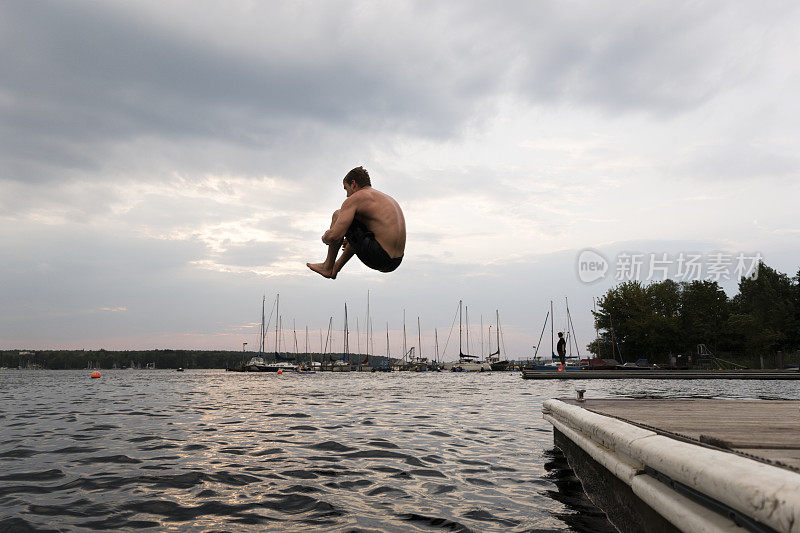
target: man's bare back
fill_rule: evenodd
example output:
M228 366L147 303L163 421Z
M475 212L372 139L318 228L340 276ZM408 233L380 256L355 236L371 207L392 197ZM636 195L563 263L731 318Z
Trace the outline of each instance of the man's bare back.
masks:
M335 279L339 271L354 254L358 256L366 266L384 272L390 272L397 268L402 260L406 238L405 220L399 204L390 196L372 188L368 173L361 166L350 171L342 182L347 196L340 209L334 212L330 228L322 237L322 241L329 246L327 259L322 263L306 263L309 268L325 277ZM340 248L343 253L336 259Z
M355 219L359 220L371 231L375 234L375 238L392 258L401 257L404 252L406 237L405 220L401 209L397 202L390 196L371 187L367 187L353 193L349 198L355 201L356 208Z

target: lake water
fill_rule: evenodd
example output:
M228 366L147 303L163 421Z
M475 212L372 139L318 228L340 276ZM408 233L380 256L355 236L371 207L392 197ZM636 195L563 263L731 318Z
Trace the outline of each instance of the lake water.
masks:
M90 379L88 371L5 371L0 373L0 530L142 529L188 531L340 530L369 531L613 531L601 512L591 505L561 454L552 447L552 427L541 418L541 403L550 397L573 397L576 386L587 388L587 397L702 397L800 399L793 381L523 381L518 373L392 373L244 374L219 371L105 370L101 379Z

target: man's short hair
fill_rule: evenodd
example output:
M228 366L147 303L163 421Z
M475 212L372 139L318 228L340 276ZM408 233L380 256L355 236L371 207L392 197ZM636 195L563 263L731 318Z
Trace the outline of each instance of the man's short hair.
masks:
M370 177L366 169L363 168L363 165L355 168L348 172L344 179L345 182L348 183L355 181L359 187L371 186Z
M558 336L561 337L563 336L563 332L558 332Z

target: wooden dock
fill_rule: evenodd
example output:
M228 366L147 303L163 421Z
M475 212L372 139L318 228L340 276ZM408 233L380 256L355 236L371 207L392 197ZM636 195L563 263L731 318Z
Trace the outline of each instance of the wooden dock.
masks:
M591 499L606 512L619 531L773 531L800 532L800 401L721 400L709 399L588 399L584 400L547 400L543 407L544 418L553 425L556 446L564 452Z
M641 379L674 380L717 379L734 380L800 380L800 371L796 370L645 370L592 370L570 369L566 371L548 370L535 370L523 369L521 378L526 379L548 380L553 379Z

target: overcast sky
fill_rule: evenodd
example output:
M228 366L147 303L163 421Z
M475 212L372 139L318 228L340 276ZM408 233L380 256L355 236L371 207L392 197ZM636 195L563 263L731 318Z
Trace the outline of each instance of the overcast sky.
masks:
M236 349L256 347L262 294L270 307L279 292L287 344L295 323L302 351L308 326L311 350L319 350L319 332L332 317L341 330L344 303L363 335L368 289L377 354L385 354L387 322L393 355L400 355L404 309L411 345L420 318L424 354L431 353L436 327L442 353L461 298L469 306L472 352L480 352L480 319L485 336L498 308L508 356L526 358L537 343L551 298L555 303L556 329L565 329L567 297L581 351L592 338L591 301L617 283L619 253L652 255L675 260L683 253L709 254L762 255L767 264L794 276L800 267L800 58L800 5L796 2L278 2L226 1L49 2L13 0L0 3L0 327L0 348L181 348ZM320 237L343 198L342 176L359 164L369 169L375 187L397 198L406 214L408 241L403 265L391 275L369 271L354 259L333 282L304 267L325 257ZM581 282L576 257L586 247L598 251L610 264L605 277L591 284ZM457 321L445 357L457 355ZM719 279L730 295L736 292L735 276Z

